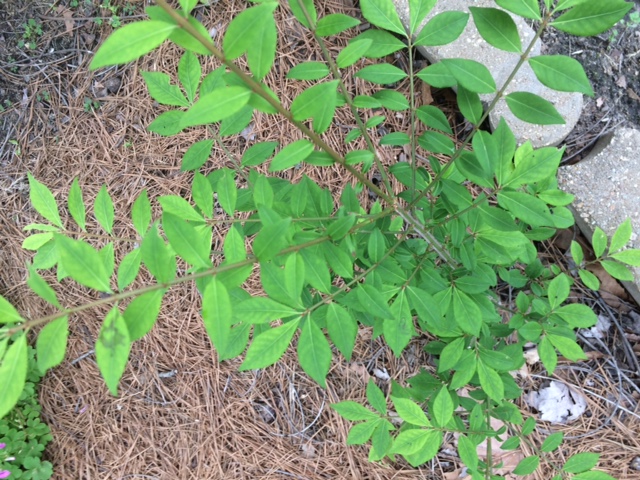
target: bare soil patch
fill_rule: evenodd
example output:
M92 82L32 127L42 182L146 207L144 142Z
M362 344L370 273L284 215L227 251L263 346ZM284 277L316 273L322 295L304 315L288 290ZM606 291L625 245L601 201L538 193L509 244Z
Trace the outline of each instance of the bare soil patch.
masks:
M456 479L462 468L453 452L453 436L445 441L451 452L439 455L431 466L416 470L403 463L369 464L366 447L345 447L348 425L328 405L346 399L364 402L364 388L371 377L388 393L391 383L380 372L401 383L432 363L423 349L428 337L416 338L403 358L398 359L367 329L361 330L351 363L335 355L325 391L301 373L293 347L279 364L264 371L237 373L238 359L219 364L199 318L200 298L192 284L173 288L164 300L162 313L152 332L134 345L118 398L111 397L99 375L92 351L106 309L72 317L67 360L46 376L39 392L45 418L55 436L47 452L57 478L337 479ZM146 187L151 198L168 194L188 195L193 175L180 172L181 156L193 142L205 138L205 129L193 129L169 140L147 132L146 127L162 110L147 95L140 73L144 70L160 70L175 76L180 51L168 44L133 65L88 72L90 55L109 32L110 11L86 4L74 8L70 0L56 2L0 0L0 100L6 108L0 119L0 292L30 318L51 312L27 287L25 264L32 256L21 248L23 226L40 220L28 202L27 170L50 188L63 206L73 179L78 177L89 205L105 183L116 204L116 257L122 258L136 238L128 217L133 200ZM602 453L602 468L617 478L631 478L638 473L630 466L639 449L638 376L634 370L638 352L636 307L613 293L614 308L599 295L576 289L573 295L619 323L601 343L592 340L592 359L580 365L563 364L556 376L577 388L590 390L588 414L562 429L571 438L559 457L587 450ZM279 13L280 55L267 82L287 104L302 88L284 77L291 66L321 55L309 42L285 9ZM228 144L232 154L239 155L256 141L277 140L285 144L297 139L288 125L275 117L256 115L251 138L233 137ZM230 0L197 10L206 26L216 28L219 41L229 20L244 7L243 2ZM304 168L285 173L294 181L306 174L337 193L348 179L341 170ZM65 280L57 290L63 304L71 307L90 300L94 294ZM325 138L334 148L345 153L344 136L352 126L350 117L343 112ZM43 33L32 50L17 47L23 33L20 26L31 18L41 21ZM447 108L459 134L464 133L465 123L451 110L452 98L447 91L421 92ZM352 1L326 0L318 10L360 15ZM535 366L519 379L526 390L534 390L547 381ZM388 119L377 134L406 129L407 118L387 111ZM558 262L563 258L566 246L558 239L541 247L541 252ZM351 89L361 94L371 87L353 78L351 69L344 73ZM230 165L218 147L206 171ZM350 38L346 36L330 40L329 47L335 54ZM389 164L403 153L400 149L382 151ZM559 428L543 423L537 439ZM388 59L401 67L407 58L400 56ZM609 90L596 84L596 99ZM259 294L259 280L253 277L250 286ZM220 228L214 249L218 248L225 232ZM131 2L139 15L145 2ZM628 88L640 88L628 73ZM106 16L101 27L92 18ZM134 287L152 280L143 276ZM537 414L522 404L524 414ZM111 2L123 9L125 1ZM396 86L407 93L407 83ZM549 478L548 471L535 478ZM55 274L46 278L55 284Z

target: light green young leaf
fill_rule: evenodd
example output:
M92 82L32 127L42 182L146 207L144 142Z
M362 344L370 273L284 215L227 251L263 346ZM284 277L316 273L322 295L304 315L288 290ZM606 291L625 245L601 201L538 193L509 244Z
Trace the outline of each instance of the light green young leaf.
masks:
M612 236L610 245L609 252L616 252L620 250L630 241L633 231L631 221L628 217L616 230Z
M233 171L225 170L224 174L219 180L216 185L217 199L223 209L229 216L234 217L238 194Z
M209 218L213 218L213 202L214 196L210 181L206 177L198 172L196 172L193 179L192 186L192 198L205 217Z
M84 201L83 201L81 188L76 177L73 182L68 197L68 205L69 211L72 217L78 225L83 231L86 231L86 224L85 219L86 215Z
M615 261L606 260L602 260L600 263L605 270L612 276L617 279L622 281L626 281L630 282L634 280L633 274L627 267L620 263ZM615 255L620 256L620 253Z
M317 133L323 133L328 129L332 122L335 113L336 103L335 101L337 92L338 80L321 83L307 89L297 96L292 103L290 108L295 120L302 121L311 118L313 119L313 130Z
M607 246L608 239L606 234L600 227L596 227L592 236L592 246L597 259L598 258L602 257Z
M552 452L558 448L562 444L564 436L564 432L557 432L548 436L544 441L541 447L541 450L546 453Z
M330 337L335 346L343 355L347 361L350 361L358 330L357 322L351 313L341 306L335 303L332 303L328 305L326 318L327 320L327 330Z
M364 17L374 25L382 29L396 33L404 37L406 33L392 0L362 0L360 6Z
M301 139L290 144L283 148L272 160L269 167L269 172L278 172L294 166L302 162L313 152L314 144L305 139Z
M370 58L380 58L407 47L402 41L392 34L384 30L372 29L367 29L349 42L364 39L369 39L373 41L368 51L366 52L365 57Z
M27 280L28 285L35 293L46 301L55 306L61 308L55 292L43 278L38 273L33 265L28 265L29 272L29 276ZM0 297L0 304L2 303L2 299ZM4 316L1 312L0 316ZM0 319L0 323L4 322Z
M462 34L468 22L469 14L457 11L450 11L440 13L434 16L421 31L415 40L414 45L427 47L445 45L453 42Z
M526 18L537 20L541 20L540 7L537 0L496 0L496 3L501 7L516 14Z
M538 352L541 360L548 374L552 375L557 365L558 359L555 349L547 337L548 336L544 336L541 340L538 346Z
M164 213L162 217L162 227L173 250L179 255L188 263L198 268L210 268L212 265L210 258L211 244L211 227L201 227L196 229L193 225L178 217L168 213Z
M478 94L470 91L459 85L457 95L457 102L460 110L464 117L474 125L478 125L483 115L483 107Z
M358 300L362 306L362 307L367 309L367 312L374 316L386 319L393 319L394 317L386 301L379 291L374 286L367 284L359 284L355 289Z
M141 246L141 258L151 274L155 277L158 282L165 283L171 282L175 278L176 270L176 262L175 255L170 248L159 235L155 222L149 231L145 236Z
M348 445L360 445L364 444L369 440L379 424L377 420L373 420L360 423L352 426L349 432L346 443Z
M176 135L182 131L184 127L182 122L186 112L178 110L170 110L159 115L147 128L149 131L165 137Z
M102 325L98 339L95 346L95 354L98 367L112 395L117 396L118 385L127 363L130 351L131 343L127 326L125 320L118 310L118 307L114 307L107 315Z
M260 142L247 149L243 155L241 161L241 165L244 167L259 165L272 155L278 145L278 142Z
M321 37L336 35L348 29L358 25L362 22L352 17L344 14L337 13L333 14L330 14L317 21L316 34Z
M113 229L113 224L115 216L113 203L105 185L103 185L100 190L95 200L94 207L94 215L99 223L108 234L111 234Z
M296 18L302 25L309 29L314 30L317 20L317 12L313 0L288 0L289 7ZM311 24L307 18L307 15L311 18Z
M627 249L629 250L620 251L616 253L611 254L610 257L618 261L631 266L636 267L640 267L640 249ZM613 249L613 239L611 246L610 251L614 250ZM615 240L615 234L614 237Z
M192 52L186 51L181 58L178 67L178 77L185 90L189 102L193 102L197 92L202 72L199 60Z
M50 190L44 185L38 181L28 172L28 180L30 188L29 194L31 203L35 210L46 219L58 227L63 228L63 226L59 214L57 205L54 197Z
M344 418L350 421L375 420L379 418L379 415L369 410L360 404L353 401L342 401L342 402L331 404L331 408Z
M566 462L562 468L563 471L576 474L586 472L596 466L600 458L600 454L589 452L583 452L572 455Z
M185 14L189 14L194 7L198 4L199 0L179 0L180 5L182 9Z
M355 77L363 79L373 83L384 85L395 83L407 77L407 74L399 68L387 63L380 63L382 64L370 65L359 70L355 75Z
M580 269L578 272L580 278L586 287L594 291L598 291L600 287L600 282L598 278L592 273L586 270Z
M31 235L23 240L22 248L26 250L32 250L36 251L53 238L53 232L45 232Z
M318 80L327 76L331 72L325 63L313 61L304 62L297 65L290 69L285 78L301 80Z
M405 421L413 425L426 427L430 427L431 424L421 407L416 404L413 400L396 397L392 397L393 404L398 415Z
M562 124L566 123L551 102L535 94L527 92L513 92L505 97L508 106L512 113L519 119L529 123L543 125L551 125Z
M367 384L366 391L366 395L367 399L373 408L381 414L386 416L387 410L387 403L386 398L384 394L381 389L377 386L373 378L370 378Z
M548 296L551 308L554 309L562 304L569 296L571 283L568 276L563 272L551 281L548 287Z
M88 244L80 240L74 240L61 235L56 235L54 240L56 244L60 261L68 275L80 284L102 292L111 293L109 277L105 264L97 251Z
M285 286L290 297L294 299L299 299L302 293L302 290L305 284L305 267L304 260L298 252L293 252L287 259L285 263L284 274L285 272Z
M474 22L481 36L491 45L499 49L510 52L520 53L522 49L519 32L515 23L509 14L499 9L489 8L470 7Z
M331 363L332 354L331 349L327 340L321 329L315 323L310 316L308 317L301 329L300 337L298 341L297 350L299 362L305 372L321 386L326 389L326 379Z
M266 226L259 232L253 242L253 254L262 262L270 260L279 254L285 248L289 245L288 239L289 233L289 228L291 224L291 218L287 218Z
M433 407L432 418L437 426L445 427L453 417L454 405L447 386L443 386L436 395L433 402Z
M118 290L122 291L135 280L138 274L141 262L141 248L136 248L125 256L119 266L117 278Z
M493 400L500 403L504 400L504 383L496 371L488 366L480 359L477 364L477 369L480 385L486 394Z
M255 337L248 350L244 361L239 368L240 371L259 369L264 368L273 364L280 359L288 347L300 321L299 318L282 325L268 330L261 333Z
M37 361L38 367L41 373L45 374L47 370L60 364L63 360L66 352L68 333L68 316L64 316L49 323L42 329L38 335L36 343Z
M531 474L538 468L540 461L539 456L536 455L527 457L520 461L516 467L513 472L514 474L523 476Z
M561 55L543 55L529 58L529 63L541 83L555 90L567 92L578 92L593 97L594 93L593 89L580 62L567 56Z
M394 440L391 448L388 454L400 454L404 456L409 456L418 452L423 449L425 445L430 438L430 431L421 429L402 430Z
M579 4L553 21L550 25L558 29L571 34L581 36L592 36L597 35L609 29L625 16L634 4L623 0L608 0L606 1L590 1Z
M231 300L226 287L215 275L209 282L203 293L202 306L202 313L203 321L208 335L211 341L218 352L223 351L227 348L231 334L233 311Z
M472 92L479 93L493 93L496 89L496 84L489 70L482 64L474 60L460 59L444 59L439 63L445 66L456 80L458 84Z
M371 46L373 42L371 39L359 39L351 42L340 52L336 59L337 67L344 68L352 65L365 56L365 55Z
M203 96L185 113L180 120L180 126L181 128L218 122L236 113L246 105L251 96L251 91L243 87L237 86L231 86L218 89Z
M432 10L435 5L437 0L409 0L409 22L410 26L409 29L411 36L415 35L417 30L431 10Z
M23 391L27 376L28 362L27 343L25 333L21 333L6 350L4 357L0 357L0 419L4 418L13 408L18 401Z
M390 310L393 317L390 319L386 319L383 323L383 332L386 341L396 357L400 357L404 349L408 344L415 333L413 322L405 292L402 289L391 306Z
M163 43L178 26L163 22L151 20L132 23L119 28L114 31L101 46L95 55L89 67L91 70L110 65L125 64L137 59L154 49Z
M163 105L176 106L184 107L189 105L189 101L185 97L178 86L170 84L170 78L167 74L160 72L149 72L143 71L141 73L151 97L159 103Z
M548 333L546 337L555 348L557 348L560 353L567 358L573 361L582 360L586 360L587 358L581 347L577 344L575 340L562 336Z
M151 221L151 206L148 198L146 188L139 195L135 201L132 208L132 222L138 234L143 237L147 231Z

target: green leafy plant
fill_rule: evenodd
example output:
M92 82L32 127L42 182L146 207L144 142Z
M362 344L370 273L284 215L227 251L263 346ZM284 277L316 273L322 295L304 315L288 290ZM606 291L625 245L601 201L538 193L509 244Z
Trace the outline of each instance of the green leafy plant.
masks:
M51 478L53 471L51 462L40 460L45 448L52 438L49 427L40 419L41 408L37 399L37 386L43 374L38 369L35 357L35 349L28 347L26 352L28 360L25 383L18 399L17 403L9 413L0 419L0 478L43 480Z
M35 49L37 44L37 40L41 37L43 33L42 28L42 23L31 18L25 23L21 25L24 30L22 37L18 42L18 47L21 48Z
M167 291L176 284L194 281L202 297L202 320L220 361L245 354L240 370L267 368L294 343L302 369L324 388L332 361L351 358L358 328L370 328L399 357L412 339L422 338L435 366L402 383L394 382L388 398L373 382L366 387L370 408L345 399L332 407L353 423L348 439L350 445L370 443L370 460L401 457L415 467L431 460L439 451L446 432L456 432L458 453L473 478L499 478L491 451L480 459L475 447L496 438L505 450L525 444L536 452L517 465L514 475L529 475L563 440L555 433L538 447L528 437L537 428L533 417L524 419L513 401L523 393L509 373L523 365L522 347L528 342L536 343L544 366L551 375L561 354L571 360L585 359L574 330L594 325L597 317L588 306L567 302L572 284L578 281L597 289L577 243L571 248L579 276L540 261L535 244L574 224L567 206L574 198L558 189L556 174L564 149L518 144L504 119L492 133L479 128L502 96L515 116L531 123L556 124L564 121L551 103L531 93L499 91L487 67L473 60L449 59L414 72L414 47L438 45L455 41L469 21L474 21L485 41L498 48L521 55L515 71L528 61L540 81L555 90L593 94L583 69L575 60L560 56L528 57L534 43L548 27L579 35L595 35L607 30L632 7L623 0L545 0L542 9L536 0L497 0L497 8L472 8L471 13L447 12L433 17L419 34L418 27L437 1L410 0L410 27L407 33L390 0L360 0L363 16L375 27L357 34L334 59L323 39L353 29L360 20L343 14L319 15L311 0L289 0L289 9L325 53L325 59L300 63L287 72L288 79L313 83L286 106L265 81L276 57L277 31L273 12L283 7L272 1L259 2L238 14L228 25L221 47L212 42L204 25L190 15L198 0L181 0L178 12L162 0L146 9L149 19L116 29L93 58L92 69L133 61L169 40L186 50L178 63L178 86L163 72L142 72L151 97L169 108L152 122L148 130L169 137L193 126L210 125L210 136L193 144L182 157L182 171L193 172L191 202L175 194L158 197L162 215L155 219L146 190L139 195L130 212L138 246L121 259L114 259L114 207L106 185L89 206L76 179L65 204L71 218L63 220L52 192L29 173L31 205L49 223L27 224L23 248L35 251L27 285L59 311L43 318L25 319L6 299L0 299L3 352L0 385L23 385L27 362L26 332L43 324L36 343L38 367L43 372L64 360L70 315L97 305L111 304L95 346L97 364L111 393L115 395L133 343L152 329ZM199 172L215 146L248 126L255 111L281 116L304 135L288 145L259 141L206 176ZM616 278L629 279L627 265L640 266L640 250L624 249L631 237L631 224L625 221L610 240L598 229L592 239L597 260ZM434 105L416 105L416 84L423 81L434 87L456 87L459 109L474 128L456 145L448 118ZM305 176L295 185L276 174L303 164L339 167L356 182L345 182L336 206L332 193ZM38 271L56 268L58 281L67 278L107 296L79 307L66 308ZM363 66L355 76L381 87L374 95L353 95L344 85L341 69L402 50L407 49L409 72L384 62ZM556 479L608 479L608 474L594 470L597 454L579 454L562 465L551 463ZM345 136L345 155L323 141L338 108L353 113L353 127ZM371 132L393 111L405 112L410 120L408 132L392 132L375 143ZM540 26L530 44L522 46L507 11L537 21ZM378 152L400 146L408 148L409 160L385 165ZM98 249L85 219L91 206L103 236L113 239ZM253 297L242 287L257 265L265 295ZM227 225L222 254L211 251L213 225ZM157 282L139 289L129 288L143 267ZM17 400L12 389L0 394L0 415L5 415ZM502 300L495 287L506 284L518 293L512 305ZM204 75L198 55L214 57L220 66ZM402 80L410 82L409 96L384 87ZM370 191L378 199L365 210L363 198ZM496 94L484 111L479 94ZM506 425L497 431L490 426L493 417ZM248 71L234 61L246 55ZM367 148L350 146L360 137ZM187 263L187 273L178 275L178 266ZM382 181L372 182L369 172L376 172Z

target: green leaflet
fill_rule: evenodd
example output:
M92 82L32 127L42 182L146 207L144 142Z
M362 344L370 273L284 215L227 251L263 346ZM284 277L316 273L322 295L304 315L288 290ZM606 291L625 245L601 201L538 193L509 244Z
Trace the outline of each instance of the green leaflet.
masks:
M558 359L554 346L552 345L547 336L544 336L540 341L538 348L538 352L541 360L543 364L549 375L552 375L556 367Z
M510 173L506 172L502 177L503 186L510 186L516 188L529 183L533 183L545 180L556 175L564 150L551 147L544 147L530 152L526 154L518 161L514 170Z
M212 265L210 257L212 230L210 226L199 226L198 228L178 217L165 212L162 217L162 225L168 240L173 250L179 255L188 263L198 268L210 268Z
M493 93L496 89L496 84L488 69L482 64L473 60L459 59L444 59L439 63L446 67L457 82L460 85L472 92L479 93Z
M175 278L176 270L176 262L175 255L170 248L159 235L156 224L153 224L150 230L145 236L141 246L141 258L151 274L155 277L158 282L163 283L171 282Z
M452 130L445 114L437 107L430 105L420 106L416 111L416 114L419 120L427 126L443 132L451 134Z
M218 122L236 113L246 105L250 99L251 91L243 87L237 86L230 86L217 89L201 97L179 120L180 129L181 128Z
M519 32L515 23L509 14L501 10L493 8L488 8L470 7L474 22L480 34L487 42L495 47L509 52L520 53L522 49Z
M186 51L181 58L178 67L178 77L185 90L189 102L193 102L194 100L199 86L202 73L200 64L196 56L191 51Z
M483 108L478 94L470 91L459 85L457 95L457 102L461 112L465 118L475 125L479 124L483 114Z
M496 0L496 3L501 7L516 14L526 18L537 20L541 20L540 7L537 0Z
M313 130L317 133L324 133L332 123L335 112L336 102L336 91L338 84L338 80L322 83L307 89L297 96L291 105L291 111L295 120L302 121L311 118L313 119Z
M291 10L298 21L307 28L314 29L317 19L317 13L314 5L313 0L289 0L288 3ZM306 19L308 14L310 21Z
M309 316L304 323L301 329L300 337L298 341L297 350L299 362L305 372L321 386L326 389L326 377L330 367L332 355L331 349L327 340L322 331Z
M301 314L298 310L278 302L266 297L253 297L235 305L233 311L236 320L251 324L262 324L281 319L292 317Z
M91 70L110 65L124 64L133 61L154 49L164 42L178 26L160 21L152 20L132 23L119 28L113 32L101 46L95 55L89 67Z
M317 21L316 34L321 37L336 35L348 29L358 25L362 22L354 18L344 14L335 13L337 14L330 14Z
M49 323L41 330L38 336L36 344L37 359L38 367L41 373L45 374L47 370L58 365L63 361L67 346L68 328L68 316L64 316Z
M365 56L371 46L373 41L370 39L358 39L353 41L352 41L344 48L342 50L336 59L336 64L341 68L345 68L352 65Z
M569 278L566 274L562 273L552 280L549 284L547 292L551 308L554 309L559 306L569 297L571 284Z
M28 286L39 296L53 305L60 308L60 306L55 292L49 285L37 272L36 268L32 265L28 265L29 275L27 282ZM0 306L0 323L3 323L2 318L11 318L16 321L17 312L11 312L3 311L4 309ZM0 305L1 305L4 300L0 298ZM11 315L7 315L7 313L12 313ZM9 305L9 307L14 308Z
M442 427L445 427L453 417L454 408L454 404L452 400L447 386L443 386L436 395L433 402L432 415L435 425Z
M573 455L567 460L562 469L563 471L576 474L586 472L596 466L600 458L600 455L596 453L586 452L581 452Z
M431 423L428 419L422 408L413 401L409 399L392 397L393 404L398 415L405 421L413 425L426 427L430 427Z
M331 277L327 263L317 250L312 252L310 249L306 249L299 252L304 262L305 268L305 280L314 288L324 293L331 293Z
M289 245L289 228L291 224L291 218L287 218L263 227L256 237L253 242L253 253L261 262L270 260L279 254L285 248Z
M172 136L181 132L184 127L182 124L183 119L185 115L185 112L176 110L172 110L163 113L156 118L148 127L148 130L162 136Z
M97 341L95 347L96 360L100 371L112 395L117 396L118 385L127 363L131 345L129 334L125 320L116 306L107 315L104 321Z
M380 28L386 30L396 33L402 36L406 36L406 32L404 28L392 1L390 0L362 0L360 6L364 17L370 22Z
M478 467L479 460L477 452L477 446L469 437L462 435L458 437L458 451L460 458L464 464L468 469L474 470Z
M115 216L114 208L112 200L108 193L105 185L103 185L100 190L95 200L94 207L94 215L99 223L108 234L111 234L113 229L113 224Z
M344 401L329 405L344 418L350 421L375 420L379 418L379 417L376 413L369 410L360 404L353 401Z
M364 79L373 83L384 85L394 83L407 77L407 74L402 70L394 66L387 63L382 63L380 64L372 65L362 68L356 73L355 77Z
M147 72L143 71L141 73L151 97L159 103L164 105L185 107L189 105L189 101L185 97L177 85L171 85L169 75L161 72Z
M293 299L299 300L301 296L303 288L305 284L305 272L306 270L304 261L299 252L295 252L286 259L284 271L285 277L285 285L289 296Z
M239 368L242 371L247 370L264 368L273 364L280 359L288 347L300 321L299 317L298 319L268 330L255 337L248 350L244 361Z
M148 198L146 189L144 189L136 199L132 208L132 222L136 230L140 236L144 236L148 229L151 222L151 206Z
M84 201L83 201L81 188L76 177L74 179L68 197L68 205L69 211L72 217L83 231L86 231L86 220L85 222L86 215Z
M111 293L109 274L107 270L104 262L97 251L84 241L74 240L64 236L55 234L54 240L57 247L60 262L63 266L65 270L74 280L82 285L89 287L102 292Z
M290 69L286 76L287 78L301 80L318 80L327 76L331 72L325 63L313 61L308 62L304 62L297 65Z
M597 1L582 2L551 22L551 26L568 33L580 36L593 36L606 31L626 15L629 10L633 7L632 3L621 0L609 0L605 2Z
M11 411L21 396L26 381L28 364L27 343L25 334L21 332L7 349L3 357L0 357L0 418L2 418Z
M565 122L561 115L557 111L552 103L537 95L527 92L513 92L505 97L508 106L512 113L519 119L529 123L544 125L564 124Z
M539 465L540 461L539 456L536 455L527 457L520 461L516 467L513 472L516 475L523 475L521 476L532 474L536 470Z
M420 46L437 46L449 44L456 40L463 32L468 22L469 14L457 11L441 12L433 17L422 30L415 40L414 44Z
M529 63L541 83L555 90L569 92L579 92L592 97L594 96L594 92L582 66L578 61L567 56L559 55L549 55L529 58Z
M501 206L512 213L516 217L533 226L552 226L553 222L550 211L544 202L528 194L522 192L506 191L506 190L498 194L498 201Z
M612 236L609 250L611 253L620 251L630 240L632 235L632 226L631 221L628 217L616 230Z
M436 3L436 0L409 0L410 33L412 36L416 34L416 32L419 27L423 22L428 13L432 10Z
M155 323L159 314L163 297L166 291L163 289L158 289L139 296L132 300L125 310L123 314L131 342L138 340L145 336L151 329Z
M136 248L125 256L120 264L118 271L117 280L118 290L122 291L134 281L138 274L141 262L141 248Z
M386 342L393 351L395 356L399 357L415 333L413 322L405 292L402 289L391 306L390 310L392 315L392 319L385 319L383 325L383 331Z
M209 282L203 293L202 306L202 316L205 327L211 341L218 352L227 350L231 333L233 309L230 297L226 287L215 275Z
M485 364L483 361L479 360L477 364L477 369L480 385L487 395L493 400L500 403L504 400L504 383L496 371Z
M301 139L290 144L283 148L272 160L269 167L269 172L278 172L294 166L302 162L313 152L314 144L305 139Z
M206 218L213 218L214 211L213 206L214 196L210 181L206 177L198 172L195 172L192 184L192 197L197 206Z
M260 142L247 149L243 155L241 161L242 166L246 167L259 165L272 155L278 145L278 142Z
M36 211L46 219L58 227L63 228L54 196L46 186L39 182L28 172L27 175L30 188L29 195L31 204Z
M377 317L388 319L393 319L394 317L387 303L376 288L368 284L360 284L355 288L358 300L363 308L365 308L367 312Z
M453 289L453 312L455 321L462 330L475 336L479 336L482 323L482 313L474 300L462 291L456 288L457 289Z

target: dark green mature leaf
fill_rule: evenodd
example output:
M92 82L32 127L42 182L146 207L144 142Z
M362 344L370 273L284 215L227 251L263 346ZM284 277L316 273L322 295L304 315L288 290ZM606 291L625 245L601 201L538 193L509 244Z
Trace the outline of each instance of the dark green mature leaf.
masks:
M95 350L96 360L100 371L112 395L117 396L118 385L127 363L130 351L131 343L126 323L118 308L114 307L107 315L102 325L98 339L95 346Z
M520 53L522 49L519 32L515 23L509 14L501 10L493 8L488 8L470 7L474 22L480 34L488 43L497 48L509 52Z
M68 205L69 211L72 217L83 231L86 231L86 214L84 202L82 196L82 191L77 178L74 178L68 197Z
M181 128L185 128L190 126L203 125L220 121L236 113L248 103L251 95L251 91L243 87L237 86L231 86L218 89L201 97L184 115L181 119L180 124Z
M297 65L290 69L285 78L301 80L317 80L325 77L331 72L325 63L314 61L310 61L308 62L304 62Z
M470 91L459 85L457 95L457 102L460 110L464 117L472 123L477 126L480 122L483 114L483 107L478 94Z
M328 304L326 317L327 323L327 330L332 341L336 347L344 356L349 361L350 361L358 329L357 322L351 313L336 303Z
M357 298L363 308L366 308L367 312L377 317L388 319L393 319L394 317L385 299L374 286L367 284L361 284L356 287Z
M60 261L68 275L70 275L77 283L102 292L112 293L109 283L109 274L106 269L105 265L98 252L88 244L83 241L71 239L61 235L55 235L55 241L57 248Z
M297 319L284 324L261 333L255 337L248 350L244 361L239 368L242 371L247 370L264 368L273 364L280 359L288 347L301 319Z
M329 82L321 83L307 89L297 96L291 105L291 111L295 120L302 121L311 118L313 119L313 130L317 133L324 133L331 124L335 113L336 104L335 100L339 81L335 80Z
M413 43L418 46L437 46L449 44L457 39L463 32L468 22L469 14L457 11L450 11L448 12L443 12L434 16L421 31Z
M291 218L287 218L263 227L253 242L253 254L262 262L270 260L280 253L283 249L287 247L289 243L288 241L289 229L291 222Z
M341 68L345 68L352 65L365 56L365 55L371 46L373 42L371 39L356 39L358 40L351 41L339 54L336 59L336 64Z
M288 0L289 6L292 12L298 21L307 28L311 29L315 28L316 23L317 19L317 13L314 5L313 0ZM311 24L308 19L307 20L307 15L311 18Z
M159 235L156 224L154 224L145 236L141 246L141 258L151 274L155 277L158 282L163 283L171 282L175 278L176 270L176 262L175 255L170 248Z
M589 96L594 96L594 92L582 66L577 60L563 55L543 55L529 58L529 63L535 73L538 80L546 86L555 90L567 92L579 92Z
M218 352L225 350L229 342L231 332L233 309L230 297L226 287L218 278L213 276L207 285L203 293L202 306L202 313L203 321L208 335L211 341Z
M397 414L405 421L413 425L426 427L430 427L431 423L428 419L421 407L412 400L404 398L392 397L392 400Z
M438 108L431 105L425 105L420 107L416 110L416 114L419 120L427 126L440 131L451 134L452 130L445 114Z
M14 340L12 344L8 347L3 357L0 357L0 419L9 413L13 408L22 394L27 377L28 363L27 341L24 333L20 333Z
M177 85L171 85L169 75L161 72L147 72L143 71L141 73L151 97L159 103L163 105L176 106L184 107L189 105L189 101L185 97Z
M410 143L410 139L409 135L403 132L395 132L384 135L380 140L380 145L384 145L399 146L407 145Z
M151 208L146 189L144 189L139 195L135 201L132 208L132 222L137 232L140 236L145 236L151 221Z
M31 203L37 212L56 226L63 228L59 214L57 205L52 193L47 187L38 181L28 172L28 180L30 188L29 193Z
M443 386L434 398L432 410L432 418L437 426L445 427L453 417L454 405L447 386Z
M407 74L399 68L387 63L380 63L382 64L370 65L359 70L355 75L355 77L363 79L373 83L384 85L394 83L407 77Z
M480 359L477 364L477 370L481 387L488 396L493 400L500 403L504 400L504 383L496 371L492 368L488 366Z
M29 275L27 282L28 286L39 296L54 306L60 307L55 291L48 284L38 273L36 269L33 265L28 265ZM17 313L13 310L13 315L5 315L2 309L1 305L3 301L0 297L0 324L3 323L2 317L16 319ZM9 305L12 310L14 308Z
M496 3L501 7L523 17L536 20L541 20L539 1L537 0L496 0Z
M99 223L108 234L111 234L113 229L113 224L115 216L114 208L112 200L108 193L105 185L103 185L100 190L95 200L94 207L94 214Z
M167 290L159 289L144 294L137 297L128 305L123 314L131 342L138 340L145 336L151 329L155 323L159 314L163 297Z
M442 318L442 314L440 306L436 300L427 292L416 287L408 286L406 290L408 294L411 308L416 311L417 314L421 321L428 325L439 323Z
M605 1L594 1L582 2L553 21L551 25L558 29L571 34L581 36L592 36L597 35L609 29L625 16L629 10L633 7L633 3L627 2L623 0L609 0Z
M473 335L478 336L482 325L482 315L481 311L472 298L465 293L458 289L453 289L453 312L455 321L462 330Z
M126 64L140 57L154 49L164 42L178 26L160 21L152 20L132 23L119 28L113 32L101 46L94 56L89 68L92 70L109 65Z
M181 132L184 128L181 124L185 114L185 112L177 110L172 110L163 113L156 118L147 128L150 132L156 133L162 136L172 136Z
M48 369L56 366L62 362L66 353L68 333L68 316L64 316L49 323L40 331L36 343L37 361L40 372L44 375Z
M301 314L297 309L296 309L267 297L252 297L241 302L234 306L234 315L238 321L246 322L252 324L260 324L267 323L272 321L290 317ZM264 272L264 266L262 271Z
M191 224L179 217L165 212L162 217L162 222L163 229L172 248L179 255L188 263L198 268L210 268L212 265L210 258L211 244L211 227L202 227L196 228Z
M562 124L566 123L551 102L535 94L527 92L513 92L505 97L508 106L512 113L519 119L529 123L544 125L551 125Z
M438 372L444 372L453 369L458 363L464 351L465 343L464 337L458 337L444 347L440 355L438 368Z
M326 389L326 377L330 367L332 355L331 349L327 340L321 329L315 323L310 316L307 318L301 329L300 337L298 341L297 350L299 362L305 372L321 386Z
M535 455L527 457L520 461L514 470L513 473L517 475L522 475L522 476L531 474L538 468L540 461L539 456Z
M330 14L317 21L316 34L321 37L336 35L348 29L358 25L362 22L352 17L344 14L337 13L333 14Z
M460 85L472 92L479 93L493 93L496 89L496 84L489 70L482 64L473 60L461 59L444 59L439 63L446 67L457 82Z
M378 27L398 34L402 36L406 36L406 32L404 28L392 1L390 0L361 0L360 5L363 16L374 25Z
M294 166L302 162L313 152L314 144L304 138L288 145L279 152L272 160L269 167L269 172L274 172L281 171Z

